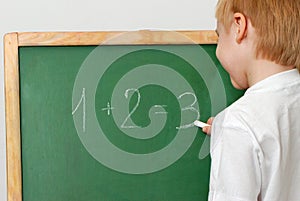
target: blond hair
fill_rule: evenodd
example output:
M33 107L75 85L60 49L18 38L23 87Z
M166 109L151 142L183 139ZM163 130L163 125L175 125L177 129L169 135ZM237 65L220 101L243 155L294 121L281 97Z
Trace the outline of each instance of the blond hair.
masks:
M295 65L300 73L300 0L219 0L216 9L216 17L219 22L223 24L228 31L233 19L232 14L238 12L242 13L249 18L256 31L257 36L256 47L256 55L261 58L270 60L282 65L288 66Z

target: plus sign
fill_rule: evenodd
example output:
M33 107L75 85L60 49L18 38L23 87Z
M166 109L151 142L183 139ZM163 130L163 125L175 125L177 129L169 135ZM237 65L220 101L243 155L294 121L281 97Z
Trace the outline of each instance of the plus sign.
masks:
M108 101L107 106L106 108L102 108L102 111L107 111L107 115L110 115L111 114L111 110L115 109L113 108L115 107L111 107L109 102Z

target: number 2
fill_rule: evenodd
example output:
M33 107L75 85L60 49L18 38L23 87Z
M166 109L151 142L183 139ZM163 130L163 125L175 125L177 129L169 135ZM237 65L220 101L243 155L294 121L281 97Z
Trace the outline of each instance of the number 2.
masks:
M129 92L132 91L137 93L138 97L137 103L136 104L132 110L127 116L121 125L121 128L136 128L140 126L132 125L125 125L131 116L136 110L138 107L140 102L141 96L138 89L132 88L130 89L128 89L126 90L124 96L125 94L126 100L129 96Z

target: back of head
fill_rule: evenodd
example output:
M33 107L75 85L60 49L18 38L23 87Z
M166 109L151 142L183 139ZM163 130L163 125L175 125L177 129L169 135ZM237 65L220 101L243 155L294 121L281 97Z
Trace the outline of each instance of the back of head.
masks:
M248 18L249 18L256 32L257 37L256 46L256 54L258 58L267 59L282 65L289 66L295 65L300 72L300 0L219 0L217 5L216 14L217 20L224 25L228 31L230 25L233 21L233 13L239 12L244 14Z

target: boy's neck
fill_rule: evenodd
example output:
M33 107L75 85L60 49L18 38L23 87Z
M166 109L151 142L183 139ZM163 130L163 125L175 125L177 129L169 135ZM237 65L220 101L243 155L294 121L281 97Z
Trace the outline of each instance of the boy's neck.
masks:
M248 72L247 73L249 87L253 86L255 84L260 81L278 73L280 73L286 71L291 70L295 68L295 66L286 66L280 65L270 61L266 60L255 60L252 64Z

